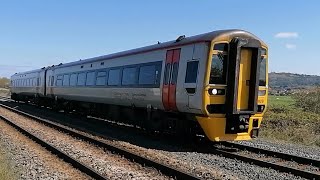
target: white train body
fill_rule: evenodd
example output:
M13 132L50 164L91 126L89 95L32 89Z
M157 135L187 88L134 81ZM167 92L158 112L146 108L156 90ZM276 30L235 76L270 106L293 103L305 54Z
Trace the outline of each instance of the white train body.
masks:
M53 104L73 103L97 105L108 105L136 109L134 108L156 111L163 113L174 113L189 120L195 118L211 141L228 140L249 140L253 130L259 128L267 101L267 46L259 39L250 33L240 30L222 30L185 38L181 36L176 40L113 54L62 64L27 72L15 74L11 77L11 92L14 99L21 100L28 99L35 97ZM258 96L258 91L264 92ZM256 112L258 108L262 112ZM215 73L215 69L220 70Z

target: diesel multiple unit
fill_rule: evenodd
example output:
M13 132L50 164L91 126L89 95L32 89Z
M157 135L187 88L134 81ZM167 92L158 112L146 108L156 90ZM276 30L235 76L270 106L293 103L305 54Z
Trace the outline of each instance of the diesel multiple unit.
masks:
M115 121L124 122L138 126L149 131L158 132L169 132L181 135L185 135L201 133L212 141L241 140L247 140L258 135L260 124L267 105L268 84L267 63L267 45L251 33L241 30L221 30L190 37L181 36L176 40L131 50L69 63L56 65L32 71L14 74L11 78L11 89L12 99L19 101L31 102L43 106L50 106L54 109L105 117Z

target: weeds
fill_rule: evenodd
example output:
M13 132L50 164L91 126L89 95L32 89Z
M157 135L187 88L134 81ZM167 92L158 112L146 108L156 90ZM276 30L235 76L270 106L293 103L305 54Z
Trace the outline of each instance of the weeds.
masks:
M261 131L261 136L267 138L287 141L307 145L318 146L320 147L320 95L320 91L313 91L313 92L302 94L297 94L293 96L292 100L288 97L284 98L285 103L280 101L280 97L270 96L269 101L269 106L262 124ZM318 108L314 108L315 105Z

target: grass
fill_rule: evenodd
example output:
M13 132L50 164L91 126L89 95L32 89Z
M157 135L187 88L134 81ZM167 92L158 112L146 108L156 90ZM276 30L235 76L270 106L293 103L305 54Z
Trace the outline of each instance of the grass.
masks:
M275 96L271 95L273 96L269 96L268 102L270 103L267 105L274 106L290 106L294 105L295 101L294 100L291 96Z
M271 139L288 141L289 142L312 146L316 146L320 147L320 114L304 110L296 104L296 100L290 96L269 96L269 100L268 109L265 115L264 120L262 123L261 132L262 137Z
M7 156L4 150L0 149L0 179L7 180L13 180L18 179L17 176L11 166Z

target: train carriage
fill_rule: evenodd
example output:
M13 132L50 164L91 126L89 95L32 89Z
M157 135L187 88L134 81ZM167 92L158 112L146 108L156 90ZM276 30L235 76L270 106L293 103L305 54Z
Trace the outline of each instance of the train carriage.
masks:
M87 114L102 115L117 121L123 120L128 122L153 131L164 131L169 130L178 133L203 133L212 141L239 140L247 140L258 135L258 131L267 102L267 45L255 36L243 30L221 30L190 37L181 36L175 40L168 42L108 55L49 67L42 70L43 82L40 93L37 97L39 102L68 111L76 110ZM32 94L23 94L13 85L12 92L13 98L18 99ZM16 78L15 74L12 79Z

